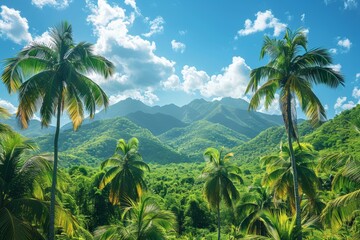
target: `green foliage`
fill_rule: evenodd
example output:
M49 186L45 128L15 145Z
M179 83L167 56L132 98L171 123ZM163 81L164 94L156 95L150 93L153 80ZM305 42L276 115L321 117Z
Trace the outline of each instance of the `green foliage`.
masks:
M344 152L360 158L360 151L357 149L360 149L360 139L353 123L356 122L360 115L360 104L354 108L350 110L346 110L332 119L325 123L313 132L305 137L304 140L313 144L316 149L322 152Z
M162 143L148 130L140 127L125 118L117 118L110 120L104 120L93 122L80 127L78 131L74 132L70 130L63 131L59 138L59 142L63 166L72 166L81 164L84 165L97 166L102 160L107 159L112 156L118 139L122 138L127 139L134 137L138 138L141 143L139 150L143 153L145 163L146 162L168 163L171 162L184 162L189 161L188 157L177 152ZM54 138L50 135L46 135L36 139L42 151L48 151L51 147Z
M137 138L132 138L127 142L123 139L119 139L114 155L110 158L106 160L101 164L101 168L106 170L106 171L99 185L100 190L104 188L108 184L110 184L110 190L109 199L111 203L115 205L119 203L123 206L123 205L127 200L136 201L141 197L143 192L146 188L146 184L144 180L144 171L146 170L150 171L149 166L143 161L141 156L138 152L139 142Z
M237 146L248 140L248 137L245 136L222 125L217 123L212 123L204 120L195 122L188 126L184 128L175 128L159 136L159 139L163 142L165 142L176 149L180 152L187 153L190 158L195 161L201 158L203 149L205 149L209 146L226 146L227 149Z
M137 240L148 239L160 240L167 239L175 232L175 216L171 212L161 209L154 199L147 197L137 202L129 200L128 206L124 211L122 215L123 223L118 223L117 225L103 226L98 228L95 232L95 239L103 240L112 239Z

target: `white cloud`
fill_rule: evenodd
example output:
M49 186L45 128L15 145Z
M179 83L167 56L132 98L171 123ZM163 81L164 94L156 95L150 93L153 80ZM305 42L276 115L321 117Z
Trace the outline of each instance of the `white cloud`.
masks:
M32 0L32 4L39 8L43 8L44 6L48 6L60 9L66 8L70 4L72 0Z
M268 108L269 109L265 109L265 98L261 99L259 107L260 105L261 107L257 110L260 112L269 114L274 115L274 114L279 115L281 115L281 112L279 102L279 94L276 93L275 96L275 98L271 104Z
M350 101L346 102L347 98L348 97L338 97L334 106L334 108L336 113L340 113L341 111L350 109L356 106L356 105L357 104L352 101ZM358 105L360 102L359 100Z
M164 29L163 24L164 26L165 21L164 20L160 15L153 20L149 21L150 27L150 31L147 33L142 34L143 36L148 37L152 36L153 35L158 33L162 33Z
M186 45L184 43L176 41L177 40L172 40L171 43L172 48L175 52L179 52L183 53L185 51Z
M344 39L340 39L337 44L339 46L342 48L343 48L344 51L349 51L351 47L352 43L351 42L348 38L342 38Z
M174 74L170 76L167 80L162 82L161 85L162 85L164 89L176 90L181 88L180 80L178 76Z
M243 95L247 85L249 73L251 69L245 62L244 58L238 57L233 57L232 62L230 65L222 69L222 74L213 75L209 76L206 72L201 70L197 70L196 67L192 66L185 65L181 71L183 80L183 82L179 84L182 90L188 93L192 93L199 92L203 96L208 98L229 97L237 98L241 97L246 98Z
M328 66L333 69L335 71L340 72L342 67L341 64L332 64Z
M334 106L334 109L337 109L341 107L343 103L347 100L347 97L338 97Z
M213 75L211 76L209 81L204 86L201 90L201 94L207 97L212 97L216 96L227 97L239 98L244 94L248 81L249 74L251 69L246 63L244 59L240 57L233 57L232 62L230 65L222 70L223 74Z
M138 11L138 9L136 5L136 1L134 0L125 0L124 2L125 4L131 6L137 13Z
M181 72L183 77L184 82L182 83L182 87L185 92L188 93L194 92L197 90L201 90L206 82L208 82L210 78L208 74L204 71L200 70L197 70L196 67L192 66L185 65L182 70Z
M281 32L282 32L286 29L287 25L283 23L282 23L276 18L274 16L271 11L272 10L267 10L264 12L260 12L260 11L255 14L256 18L254 22L249 19L246 20L244 24L245 28L238 31L238 35L240 36L244 36L263 31L269 28L273 28L274 30L273 36L279 36Z
M52 44L52 42L50 34L47 30L46 32L45 32L41 35L40 36L36 36L34 39L34 43L35 42L42 44L48 45Z
M110 96L109 99L110 106L118 102L126 99L129 98L135 99L141 101L146 104L148 105L152 105L157 101L159 100L158 96L155 95L152 88L149 88L145 90L137 89L133 89L127 90L119 94Z
M360 90L357 86L355 87L354 88L352 92L352 96L356 99L360 99Z
M357 0L344 0L344 9L353 9L357 8Z
M324 108L326 111L329 109L329 106L326 104L325 103Z
M302 14L301 15L301 22L305 22L305 13L304 13Z
M337 54L337 49L335 48L331 48L330 50L329 48L329 52L333 54Z
M185 30L179 30L179 34L182 36L187 34L187 31Z
M25 43L32 41L32 37L30 33L29 32L29 27L28 22L26 18L21 17L20 12L12 8L8 8L7 6L3 5L1 6L0 19L0 37L7 38L14 42L18 44Z
M355 81L358 81L360 78L360 73L357 73L355 77L356 78Z
M4 100L0 98L0 106L6 109L7 111L8 109L8 112L12 114L16 113L17 109L17 107L16 107L11 103L8 101Z
M94 27L95 36L98 38L94 47L96 53L106 57L114 63L116 67L116 74L110 79L106 80L97 76L92 76L96 82L100 84L109 95L119 95L119 89L125 90L140 89L157 86L163 81L167 80L175 71L175 62L169 60L164 57L157 56L155 53L156 47L156 43L147 40L138 35L131 35L129 31L134 20L134 15L131 13L127 15L124 9L115 5L111 5L105 0L100 0L95 4L87 3L91 13L86 20Z

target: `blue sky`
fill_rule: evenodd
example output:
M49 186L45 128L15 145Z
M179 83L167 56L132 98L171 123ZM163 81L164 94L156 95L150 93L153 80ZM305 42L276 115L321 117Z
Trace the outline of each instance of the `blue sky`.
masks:
M307 34L310 48L323 47L332 51L334 62L333 68L338 70L345 76L346 86L335 90L320 86L315 88L316 93L326 107L329 119L341 111L353 107L360 102L360 36L359 32L360 16L360 2L356 0L321 0L311 1L275 0L258 1L244 0L214 0L208 1L170 0L129 0L121 1L101 0L97 1L85 0L30 0L26 1L0 0L0 59L11 57L32 41L48 41L47 31L65 19L72 24L76 42L85 41L93 43L95 51L113 61L116 66L116 74L111 78L106 80L95 76L91 76L108 94L112 104L128 97L138 99L149 105L162 105L172 103L181 106L196 98L203 98L210 100L228 97L249 99L251 95L244 96L244 90L248 82L249 71L266 63L266 59L259 61L259 52L265 35L281 38L286 28L297 29L302 27ZM15 112L17 104L17 96L8 94L3 85L0 84L0 104ZM278 103L274 102L267 113L275 114L279 113ZM265 112L264 108L258 110Z

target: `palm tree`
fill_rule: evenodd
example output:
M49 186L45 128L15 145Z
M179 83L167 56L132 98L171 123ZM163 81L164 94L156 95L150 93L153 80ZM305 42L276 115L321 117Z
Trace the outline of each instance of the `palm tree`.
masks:
M289 199L291 208L294 212L295 199L293 194L293 174L291 164L290 150L288 146L281 144L279 153L272 154L261 158L261 162L262 166L266 166L266 173L263 179L263 185L268 186L274 194L274 200L280 199L284 200ZM305 194L310 199L316 200L317 193L317 189L319 182L315 172L314 171L315 165L314 161L317 155L312 145L307 143L300 143L300 145L296 144L293 149L293 153L296 160L296 166L298 174L299 192Z
M273 198L268 192L266 188L259 186L252 186L249 190L249 194L244 196L241 203L236 206L236 212L241 220L240 226L241 230L245 230L246 234L255 234L264 235L266 230L264 224L258 218L259 213L265 210L269 210L274 208Z
M44 189L51 185L51 179L52 167L47 157L42 155L37 155L29 157L27 154L37 149L36 145L31 141L24 138L16 133L12 133L5 137L0 143L0 235L0 239L18 240L27 239L44 239L38 230L41 229L46 232L46 224L49 219L48 210L49 212L49 203L45 198ZM58 216L56 224L61 227L69 236L73 236L79 226L69 212L59 206L55 206Z
M19 105L16 115L23 129L27 127L29 121L37 111L40 105L40 110L41 124L46 127L50 124L52 117L56 117L56 128L54 140L54 163L51 193L51 201L49 231L49 239L54 240L55 202L55 197L57 176L58 154L58 142L60 126L60 119L62 112L66 109L73 124L74 131L80 126L84 117L84 110L88 111L90 118L94 117L96 106L108 107L108 99L106 95L98 85L85 75L89 73L95 72L105 77L110 76L114 70L113 64L104 58L93 53L91 44L84 42L77 44L74 43L72 35L72 28L69 23L64 22L50 31L51 40L48 44L34 42L25 48L14 57L6 60L6 66L2 76L2 80L10 93L19 91Z
M257 217L259 221L261 221L265 227L266 231L266 235L262 236L257 235L244 237L247 239L256 239L261 240L259 239L284 240L292 240L297 238L301 234L296 227L296 218L292 218L288 217L284 211L279 211L275 210L269 211L270 210L260 211ZM317 225L317 218L311 218L309 219L303 220L303 230L306 235L313 234L313 231L320 229ZM321 238L315 238L311 235L311 239L323 239Z
M294 190L296 213L296 226L301 230L301 217L300 200L297 177L296 161L293 152L292 142L295 140L299 142L296 119L296 97L302 109L313 124L323 120L326 118L325 110L320 101L312 90L312 84L324 84L333 88L344 85L344 80L342 76L331 68L332 60L328 51L324 49L319 48L307 51L307 38L304 32L300 30L293 32L287 28L284 38L280 40L270 38L266 35L260 54L260 58L264 58L267 54L270 59L269 64L252 70L250 74L250 80L245 93L246 95L250 90L254 92L249 105L249 110L254 110L259 106L261 98L265 96L265 108L267 109L275 99L277 90L279 90L279 99L280 107L287 132L293 175ZM260 86L263 79L267 82ZM298 238L301 239L301 234Z
M104 226L99 228L95 231L95 239L102 240L113 240L117 239L130 240L141 240L145 239L154 240L164 240L166 239L175 232L176 218L172 212L160 209L154 200L149 197L141 198L139 202L135 202L128 198L128 206L123 213L122 218L124 222L117 225Z
M146 189L146 184L144 180L144 171L146 170L150 171L149 166L143 161L141 156L138 151L139 142L137 138L132 138L127 142L123 139L119 139L114 155L110 158L104 161L101 165L101 169L108 168L100 183L99 188L102 189L111 182L109 198L110 202L114 205L120 203L122 205L127 198L136 201L140 198L144 189Z
M336 198L328 202L321 215L322 220L327 224L331 226L332 229L337 230L345 223L349 223L359 214L360 204L360 161L356 158L350 155L342 153L332 153L334 154L324 155L319 164L319 168L325 170L337 170L337 171L332 181L332 190L339 194Z
M203 191L204 196L209 204L211 208L215 208L217 210L218 228L218 239L220 240L220 204L222 199L228 207L232 207L233 200L237 200L239 197L239 193L237 189L232 180L239 181L240 183L244 183L240 175L241 171L239 167L229 164L229 160L233 157L233 153L229 153L224 156L222 155L222 151L214 148L208 148L204 153L206 164L201 177L205 180Z

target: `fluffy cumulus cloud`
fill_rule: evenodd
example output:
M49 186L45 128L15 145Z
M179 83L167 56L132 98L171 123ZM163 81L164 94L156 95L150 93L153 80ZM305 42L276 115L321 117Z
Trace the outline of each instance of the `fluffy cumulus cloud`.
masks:
M237 98L243 96L244 92L248 83L248 77L251 69L246 63L244 59L240 57L233 57L232 62L229 66L223 69L223 73L221 74L211 76L209 81L206 84L201 91L202 95L209 97L213 96L230 97Z
M279 36L281 32L282 32L286 29L287 25L283 23L282 23L276 18L274 16L271 11L272 10L267 10L264 12L260 12L260 11L256 13L256 19L253 21L249 19L246 20L244 24L244 29L239 30L238 33L239 36L244 36L263 31L270 28L270 29L274 29L273 35L275 36Z
M210 98L215 98L230 97L237 98L242 97L248 99L244 95L245 90L248 83L248 77L251 69L246 63L244 59L240 57L233 57L232 62L230 65L222 69L222 74L210 75L206 72L202 70L198 70L197 67L185 65L181 71L182 77L182 82L175 74L161 84L166 89L181 90L187 93L200 93L203 97Z
M185 51L186 45L184 43L176 41L177 40L172 40L171 43L172 48L175 52L179 52L183 53Z
M356 102L350 100L348 101L347 102L347 97L343 96L345 97L338 97L334 106L335 111L336 113L340 113L341 111L350 109L354 107L358 104L360 104L360 100L359 99L358 103L354 103ZM357 94L359 89L355 88L353 91L353 96ZM358 90L355 90L356 89Z
M140 89L130 89L123 92L119 94L110 96L109 99L110 105L114 104L118 102L126 99L129 98L135 99L141 101L146 104L151 105L152 105L157 101L160 99L153 93L153 89L152 88L148 88L144 90Z
M337 45L343 49L345 51L349 51L351 47L352 43L351 42L348 38L342 38L344 39L339 39L337 43Z
M69 3L70 5L71 0L32 0L32 4L39 8L43 8L44 6L48 6L61 9L64 8L68 7Z
M176 75L174 74L170 76L167 80L162 82L161 84L164 89L171 90L176 90L181 89L181 86L179 77Z
M6 109L12 114L16 113L17 109L17 107L16 107L11 103L8 101L4 100L0 98L0 106Z
M0 19L0 37L6 38L18 44L27 43L31 41L32 41L32 37L30 33L29 32L29 27L27 19L22 17L20 14L20 11L18 11L12 8L8 8L7 6L3 5L1 6Z
M355 99L359 99L360 102L360 90L357 86L353 89L352 94L352 95Z
M338 113L339 113L344 110L350 109L354 107L358 104L360 104L360 90L358 86L355 86L352 92L352 94L353 100L348 100L348 98L344 96L345 97L341 97L337 98L337 100L334 106L335 112Z
M164 20L160 15L153 20L148 20L148 18L144 19L149 22L150 27L150 31L147 33L142 34L143 36L148 37L149 37L155 34L162 33L164 29L163 24L164 26L165 21Z
M344 0L344 9L353 9L357 8L358 2L357 4L357 0Z
M94 47L96 53L106 57L114 63L116 67L116 73L111 79L105 80L98 76L92 76L96 82L102 86L108 94L118 99L122 96L127 96L131 93L133 97L147 102L156 101L157 97L151 95L152 91L145 90L140 92L140 89L148 89L156 86L170 78L175 73L174 62L155 54L156 47L156 43L147 40L138 35L132 35L129 31L134 21L134 12L127 14L124 9L119 6L110 4L105 0L99 0L96 4L89 2L87 3L91 13L86 20L93 26L95 34L98 38ZM143 94L143 98L138 97L134 92L138 94Z

